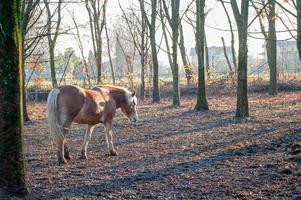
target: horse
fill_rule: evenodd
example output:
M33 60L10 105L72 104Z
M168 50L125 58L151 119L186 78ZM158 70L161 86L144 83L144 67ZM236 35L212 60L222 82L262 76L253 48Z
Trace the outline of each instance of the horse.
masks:
M90 89L84 89L78 86L72 85L66 85L64 86L60 86L51 90L48 96L47 101L48 119L53 140L57 148L57 158L59 163L62 164L67 163L67 160L71 158L69 151L65 143L66 136L73 122L80 124L86 124L87 128L85 134L83 147L81 153L81 159L87 159L87 149L93 130L96 125L101 123L104 124L104 128L106 136L106 140L110 156L117 156L117 151L113 148L112 127L113 120L116 110L120 108L121 110L130 121L132 126L135 126L138 120L137 107L137 98L134 92L122 87L107 85L100 85Z

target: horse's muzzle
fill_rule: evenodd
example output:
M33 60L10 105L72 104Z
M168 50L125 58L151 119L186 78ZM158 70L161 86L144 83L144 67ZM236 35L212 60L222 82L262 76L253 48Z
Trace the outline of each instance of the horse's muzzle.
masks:
M132 114L130 119L131 123L132 128L133 127L137 126L138 118L138 116L136 112Z

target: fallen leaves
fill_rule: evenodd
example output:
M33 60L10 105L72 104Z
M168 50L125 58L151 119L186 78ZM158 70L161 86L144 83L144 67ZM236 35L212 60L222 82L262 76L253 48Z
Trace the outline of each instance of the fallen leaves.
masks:
M300 186L301 180L300 172L301 162L300 154L301 146L301 132L300 128L301 114L301 93L286 92L274 97L261 94L250 94L250 111L251 117L245 120L234 119L236 98L234 94L209 96L210 110L206 112L194 112L195 97L184 97L180 108L175 108L170 105L171 100L167 98L163 99L161 104L152 104L146 101L141 103L139 110L140 122L136 128L129 128L127 119L118 111L113 129L113 142L120 156L114 157L106 156L107 151L105 138L102 125L96 128L88 148L88 160L79 160L84 136L85 126L73 124L71 132L67 136L67 140L73 159L67 165L59 166L56 161L54 145L50 144L45 103L32 103L28 105L30 117L34 121L25 127L26 144L29 185L32 192L29 198L38 199L96 199L100 198L125 199L141 199L145 198L158 199L176 198L195 199L202 197L209 199L231 199L235 198L256 199L284 199L301 196Z

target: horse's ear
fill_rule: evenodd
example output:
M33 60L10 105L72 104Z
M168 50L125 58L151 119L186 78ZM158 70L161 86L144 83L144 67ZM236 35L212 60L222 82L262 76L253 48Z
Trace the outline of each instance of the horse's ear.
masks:
M135 89L132 93L132 97L134 97L136 94Z

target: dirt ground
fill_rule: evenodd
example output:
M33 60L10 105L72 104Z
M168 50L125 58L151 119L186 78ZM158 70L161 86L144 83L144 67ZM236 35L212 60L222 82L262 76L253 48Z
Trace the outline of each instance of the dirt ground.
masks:
M113 128L114 138L114 143L119 155L115 157L108 156L103 126L96 128L88 149L88 160L80 160L80 154L84 136L85 126L74 124L67 138L73 159L67 165L58 165L55 154L55 149L49 139L49 130L46 117L46 107L44 103L34 104L29 105L30 114L32 121L25 126L27 166L30 194L26 199L301 199L301 92L281 93L276 97L271 97L265 94L254 93L249 95L250 113L251 117L243 121L234 118L236 99L235 95L219 96L210 96L208 100L211 111L203 112L194 112L195 97L186 97L182 99L182 106L178 108L172 107L170 99L164 98L161 104L152 104L147 101L140 103L139 110L140 121L136 128L130 128L127 120L119 111Z

